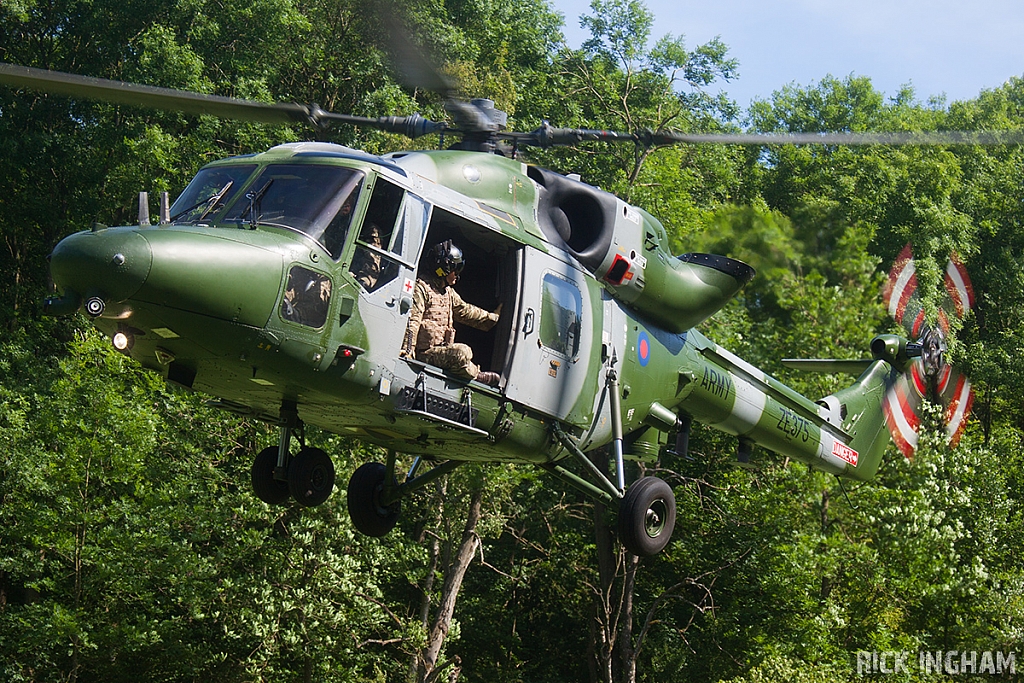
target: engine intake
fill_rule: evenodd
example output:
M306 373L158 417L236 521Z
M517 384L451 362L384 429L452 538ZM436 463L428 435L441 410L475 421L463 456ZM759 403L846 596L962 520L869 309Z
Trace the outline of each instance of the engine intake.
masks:
M738 260L716 255L693 253L674 258L667 250L667 236L663 227L653 216L627 204L610 194L578 181L544 169L529 167L528 174L538 185L538 222L548 240L564 248L600 280L613 295L648 320L672 333L681 333L705 320L727 303L755 274L754 269Z

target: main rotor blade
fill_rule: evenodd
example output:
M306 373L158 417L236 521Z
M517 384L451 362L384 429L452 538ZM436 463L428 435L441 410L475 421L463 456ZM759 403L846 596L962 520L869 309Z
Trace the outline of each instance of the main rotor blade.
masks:
M545 119L539 127L530 133L502 133L500 137L513 140L519 144L546 148L554 146L573 146L585 141L618 142L631 142L642 144L643 140L636 134L616 131L595 129L578 129L554 127Z
M505 135L521 144L545 148L553 146L571 146L586 141L615 142L631 142L648 147L675 144L728 144L750 146L783 145L838 145L857 146L880 145L1010 145L1024 143L1024 131L970 131L850 133L686 133L671 131L643 131L636 133L596 129L555 128L546 121L531 133Z
M272 124L300 123L322 128L333 122L370 127L414 138L442 130L445 126L416 114L406 117L386 117L372 118L328 112L315 105L303 105L295 103L270 104L240 99L137 84L0 63L0 83L13 87L30 89L77 98L93 99L113 103L176 111L197 115L210 115L222 118Z
M202 94L166 88L150 86L0 63L0 83L17 88L24 88L77 98L99 100L117 104L133 105L200 115L206 114L224 118L273 124L310 121L309 108L295 103L269 104L220 96Z
M418 116L371 118L326 112L318 107L291 103L270 104L240 99L137 84L0 63L0 84L73 97L201 115L205 114L230 119L273 124L300 123L321 127L331 122L370 127L414 137L441 131L446 126ZM543 147L575 145L585 141L628 142L649 146L676 144L729 144L754 146L777 145L1011 145L1024 143L1024 131L847 133L685 133L670 131L632 133L597 129L554 128L546 121L537 129L529 133L498 133L497 137L513 140L522 145ZM423 79L421 85L450 97L454 86L431 66L413 47L400 61L420 65L420 70L409 75L411 80ZM452 107L458 114L461 103L456 101Z
M413 90L423 90L436 93L447 99L455 98L458 84L440 71L433 59L429 56L413 42L410 31L394 15L389 15L384 24L391 41L388 50L395 62L397 73L402 84Z
M671 131L641 133L637 138L646 145L660 145L678 143L700 144L705 143L755 146L774 145L834 145L857 146L886 145L902 146L915 145L1014 145L1024 143L1024 131L1013 130L1009 131L967 131L828 133L758 133L736 134L715 133L703 134L675 133Z

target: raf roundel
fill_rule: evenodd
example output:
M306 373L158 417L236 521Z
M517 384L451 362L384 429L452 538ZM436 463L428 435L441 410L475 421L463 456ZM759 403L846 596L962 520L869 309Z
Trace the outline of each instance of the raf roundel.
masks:
M640 365L646 367L650 359L650 343L646 332L641 331L639 334L637 344L637 355Z

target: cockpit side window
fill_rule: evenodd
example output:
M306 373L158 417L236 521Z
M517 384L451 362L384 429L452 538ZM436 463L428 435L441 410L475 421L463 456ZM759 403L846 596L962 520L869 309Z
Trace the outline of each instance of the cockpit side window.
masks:
M391 258L392 254L401 258L406 240L404 221L398 221L405 195L404 190L379 176L375 183L359 237L350 272L366 291L372 292L395 279L401 270L399 260Z
M352 216L362 183L362 174L358 173L356 177L349 180L339 193L338 197L344 197L340 208L330 221L324 228L319 240L335 261L339 259L346 240L351 222Z
M373 224L379 225L383 247L393 253L401 254L404 232L400 227L396 229L396 222L401 208L404 195L403 189L379 177L376 181L367 211L364 225Z

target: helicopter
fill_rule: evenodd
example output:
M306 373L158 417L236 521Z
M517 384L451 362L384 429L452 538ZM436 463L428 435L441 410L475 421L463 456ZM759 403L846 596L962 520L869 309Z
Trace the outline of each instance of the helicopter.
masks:
M628 482L626 461L651 459L670 446L685 456L694 419L736 437L738 463L746 466L756 445L837 476L864 481L875 476L893 426L892 396L927 350L927 344L887 333L869 341L869 361L805 361L801 367L858 374L848 387L816 400L802 395L709 339L695 328L729 302L756 274L751 266L727 256L699 253L672 255L664 226L651 214L573 176L529 165L518 159L520 149L597 141L652 145L711 142L733 144L864 144L1003 143L998 133L722 135L556 128L546 122L532 132L506 131L507 117L488 100L445 99L454 126L413 116L369 118L327 112L315 105L261 103L0 64L0 84L117 103L271 123L304 122L319 128L338 123L369 127L415 138L434 133L460 138L451 148L374 154L327 142L289 142L259 153L220 159L204 166L172 204L164 194L157 223L150 223L148 196L140 195L139 224L113 227L97 224L58 242L48 260L57 294L45 300L44 313L63 316L82 309L117 348L173 385L211 395L214 407L278 426L279 440L253 456L252 491L267 504L320 505L335 487L335 468L328 453L305 442L306 424L381 446L388 457L358 467L347 484L347 505L355 528L368 536L383 537L396 525L404 498L467 462L534 466L616 511L618 535L627 551L653 557L671 541L676 501L669 483L650 475ZM428 270L431 245L456 243L466 258L459 288L480 308L504 311L491 331L458 329L482 368L498 377L493 384L458 377L402 351L416 283ZM398 455L414 458L407 472L398 471Z

